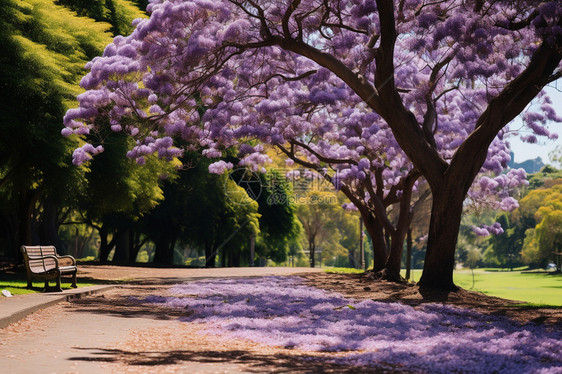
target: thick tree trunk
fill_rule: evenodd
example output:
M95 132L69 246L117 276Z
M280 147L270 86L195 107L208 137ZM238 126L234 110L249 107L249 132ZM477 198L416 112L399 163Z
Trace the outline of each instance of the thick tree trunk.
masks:
M316 264L315 263L315 244L313 240L312 240L310 241L309 242L309 247L310 261L310 265L313 269L314 268Z
M18 245L26 245L41 244L39 243L33 243L32 234L32 222L33 208L35 204L37 196L35 192L29 192L22 195L19 200L19 216ZM17 250L19 251L19 247Z
M364 226L363 223L363 219L362 216L359 220L359 263L359 267L361 270L365 270L365 266L366 262L365 260L364 241L364 234L363 230Z
M59 238L57 221L58 217L56 205L52 198L47 198L43 204L43 211L41 215L41 221L39 227L39 231L40 243L46 245L53 245L56 247L59 254L67 254L68 252L66 248L62 244Z
M125 263L129 263L129 249L130 243L129 230L120 231L120 232L116 234L117 236L114 256L113 257L113 262Z
M453 273L455 258L455 252L461 219L465 194L462 189L451 186L442 188L438 191L433 193L433 202L431 215L427 248L422 276L419 282L419 286L437 288L448 290L458 290L453 281Z
M407 238L406 240L407 244L406 265L406 271L405 278L406 280L410 280L411 276L411 267L412 247L412 229L410 226L407 233Z
M384 267L388 257L388 250L384 236L384 232L382 227L375 217L370 215L368 216L363 216L364 226L372 240L373 252L373 261L374 265L372 270L375 272L381 271Z
M225 267L227 266L227 256L226 249L223 247L221 251L220 258L220 266L224 268Z
M210 240L206 240L208 241L205 241L205 258L206 260L205 267L209 268L213 268L215 267L215 263L216 255L213 243L214 242ZM224 267L225 261L224 250L223 253L221 260Z
M377 274L380 279L382 279L393 282L404 282L404 278L400 274L404 243L407 231L408 231L409 219L405 217L405 221L399 222L398 226L394 232L390 233L390 237L391 249L383 269Z
M236 267L240 267L241 265L241 252L240 250L236 250L233 254L234 255L233 260L233 266Z
M130 241L129 256L130 262L136 262L138 255L139 252L143 245L148 241L148 237L145 237L145 238L141 240L141 234L132 230L130 230Z
M19 254L21 256L19 249L17 245L15 234L17 230L15 230L14 223L12 219L8 216L2 212L0 212L0 256L5 257L9 257L17 259Z
M138 253L142 245L141 243L140 245L140 234L136 233L133 229L129 230L129 262L134 263L135 263L138 255Z
M412 209L410 206L413 186L419 175L416 171L408 175L404 182L402 198L399 205L400 209L397 223L395 228L391 231L387 230L390 235L390 247L391 249L389 257L385 265L385 279L396 282L403 282L404 280L400 274L403 251L404 241L410 226L412 218Z
M106 262L108 261L108 257L112 249L115 242L115 240L112 240L109 244L108 239L108 229L102 226L98 231L99 232L100 240L99 258L100 262Z
M160 265L167 265L172 264L173 260L173 245L174 243L164 237L160 237L155 243L155 254L153 262Z
M179 230L177 226L168 220L159 221L159 228L153 235L153 239L155 246L155 252L153 262L157 264L166 265L174 264L174 250L176 241L179 234Z
M351 248L349 249L348 250L348 257L349 267L353 268L357 268L358 266L357 262L355 255L355 250Z
M240 258L241 258L239 250L232 249L228 254L228 266L231 267L240 267Z
M392 241L391 232L390 234L389 230L385 229L384 232L384 238L386 245L387 248L392 248ZM390 251L388 253L390 256Z
M403 248L405 233L397 232L393 234L391 240L392 246L387 261L383 270L383 274L382 278L389 281L396 282L402 282L404 279L400 276L402 253L403 255Z

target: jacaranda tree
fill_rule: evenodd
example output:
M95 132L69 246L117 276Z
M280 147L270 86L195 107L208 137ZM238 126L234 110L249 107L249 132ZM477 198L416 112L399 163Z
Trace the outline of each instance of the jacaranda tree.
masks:
M219 157L226 148L238 144L242 164L258 166L268 160L258 143L263 142L285 148L289 157L299 151L321 168L335 171L335 185L339 179L376 183L372 191L360 188L359 199L371 202L379 189L383 200L404 178L423 176L431 188L433 203L422 285L451 289L455 249L464 200L480 171L502 171L509 158L504 137L509 123L536 98L537 105L527 110L523 118L533 133L525 140L536 141L536 135L554 137L543 125L548 121L562 122L541 88L561 77L562 37L562 10L557 1L450 1L428 2L416 0L388 1L277 1L171 1L149 3L150 20L136 20L136 28L129 38L117 37L104 53L86 66L91 71L80 83L88 91L78 97L81 106L66 113L64 135L98 132L100 124L109 123L112 130L136 138L137 144L128 154L142 164L147 154L158 153L161 158L173 158L183 151L173 145L176 137L210 157ZM471 199L520 182L523 173L513 172L499 181L484 177L471 191ZM74 152L74 162L80 164L103 150L102 144L87 144ZM503 195L500 204L507 209L516 206L515 200ZM209 167L218 173L233 165L223 161ZM408 190L395 189L398 197Z

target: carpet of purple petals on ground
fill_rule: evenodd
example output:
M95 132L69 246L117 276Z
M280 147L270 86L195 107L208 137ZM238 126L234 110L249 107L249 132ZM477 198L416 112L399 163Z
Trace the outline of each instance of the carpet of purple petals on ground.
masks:
M174 286L171 290L171 297L149 296L143 302L168 304L167 306L188 309L191 313L185 321L206 323L206 333L248 340L256 343L306 351L343 352L330 360L337 363L398 370L402 366L406 371L441 373L456 372L479 373L486 372L509 373L562 373L562 332L559 327L530 324L522 325L502 317L487 316L468 309L438 304L426 304L418 309L398 303L386 303L369 300L355 300L304 285L299 277L262 277L197 281Z

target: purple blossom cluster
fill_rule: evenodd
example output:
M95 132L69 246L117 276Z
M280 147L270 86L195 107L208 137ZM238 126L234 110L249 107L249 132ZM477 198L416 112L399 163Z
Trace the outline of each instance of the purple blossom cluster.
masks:
M504 231L504 230L499 222L496 222L491 225L482 225L482 227L478 227L474 226L473 231L476 235L481 236L488 236L492 234L496 235L500 235L505 232Z
M377 74L370 36L378 33L379 18L376 4L370 1L346 1L338 16L320 13L322 2L312 1L299 5L299 14L283 27L283 16L288 8L282 2L263 0L254 3L171 0L154 0L148 5L149 19L135 21L136 30L128 37L117 36L102 55L86 65L89 72L80 83L87 91L78 97L79 108L69 110L65 116L63 136L95 134L104 124L135 139L136 144L127 155L142 164L146 155L154 153L168 159L180 156L182 152L167 139L181 139L188 149L202 149L209 158L219 158L225 148L252 140L274 145L283 145L295 140L306 140L311 149L301 151L300 156L315 164L319 156L338 161L334 168L336 186L368 179L375 186L381 182L372 171L381 168L385 194L401 182L413 166L398 145L391 130L378 114L329 69L271 43L263 43L262 24L258 17L249 16L259 7L273 37L298 34L312 46L329 53L367 80ZM502 2L490 3L486 18L477 12L469 12L461 0L447 1L448 6L424 4L421 8L418 0L402 1L397 27L395 76L403 103L422 124L428 111L435 110L436 120L433 135L437 151L448 163L456 150L473 130L483 109L522 68L542 31L556 32L554 22L560 11L551 0L539 7L541 32L517 32L517 49L513 36L505 25L525 19L534 4ZM541 95L536 110L527 111L524 119L533 133L528 140L532 141L537 136L557 137L545 127L547 121L562 122L547 95ZM497 176L505 169L510 156L507 144L501 134L492 144L482 174ZM485 189L477 181L470 199L490 201L498 191L497 207L509 210L515 206L506 188ZM270 159L258 148L241 152L242 164L259 171ZM84 146L74 153L74 164L86 162L102 149L97 146ZM432 68L447 59L451 60L437 82L432 82ZM323 23L345 25L336 32L325 34ZM211 166L211 172L224 172L227 168L225 162ZM510 180L523 184L524 176L518 175ZM427 102L432 96L435 108L429 108Z
M143 302L165 304L171 307L187 309L191 314L183 321L203 324L205 333L252 341L261 344L310 351L341 352L337 357L329 360L346 365L367 366L379 369L391 369L395 371L445 373L455 372L470 373L562 373L562 333L559 328L530 324L522 325L502 317L484 315L468 309L438 304L426 304L419 308L396 303L377 302L372 300L355 300L304 285L299 277L260 277L201 281L178 284L171 289L172 297L148 296Z
M104 126L133 138L135 142L127 156L142 164L150 153L169 160L181 156L184 149L201 151L208 158L220 158L228 147L238 147L240 164L261 172L270 160L264 148L254 145L264 143L283 150L332 181L335 188L351 191L357 208L364 207L374 210L372 200L381 199L387 206L410 193L404 193L405 180L416 171L400 147L388 123L388 109L372 103L375 94L367 94L347 81L353 75L372 88L382 89L384 85L375 81L380 74L381 21L377 3L369 0L318 1L298 2L293 12L286 1L271 0L241 1L179 0L151 0L147 10L151 18L134 21L135 31L128 37L117 36L102 54L86 65L88 72L80 84L87 91L78 97L79 108L69 110L65 116L63 136L76 135L98 141L99 127ZM399 99L423 132L426 142L445 163L453 163L455 154L481 124L486 108L525 69L532 55L545 36L559 37L560 1L511 1L475 2L480 12L462 0L427 2L403 0L397 10L395 22L394 69L386 79L392 77ZM518 207L512 191L526 183L523 170L506 170L509 161L508 124L491 143L486 159L468 194L471 203L493 209L512 210ZM562 123L548 95L540 93L521 119L532 132L523 139L534 143L539 136L555 139L557 135L546 127L548 122ZM75 151L73 161L77 166L103 150L101 144L87 144ZM235 165L219 160L209 166L209 172L222 174ZM502 231L497 225L475 229L482 235ZM305 57L318 50L328 60ZM415 191L421 183L421 179L412 186Z

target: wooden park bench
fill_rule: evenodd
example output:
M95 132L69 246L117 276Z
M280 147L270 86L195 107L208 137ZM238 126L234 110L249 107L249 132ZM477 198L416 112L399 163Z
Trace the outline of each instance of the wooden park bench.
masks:
M45 284L44 292L50 290L62 292L61 285L61 275L72 274L72 283L71 287L76 288L76 281L77 267L74 257L67 255L58 256L55 246L21 246L21 247L27 272L27 288L32 288L32 279L39 279L44 280ZM56 287L50 288L48 282L52 280L56 281Z

